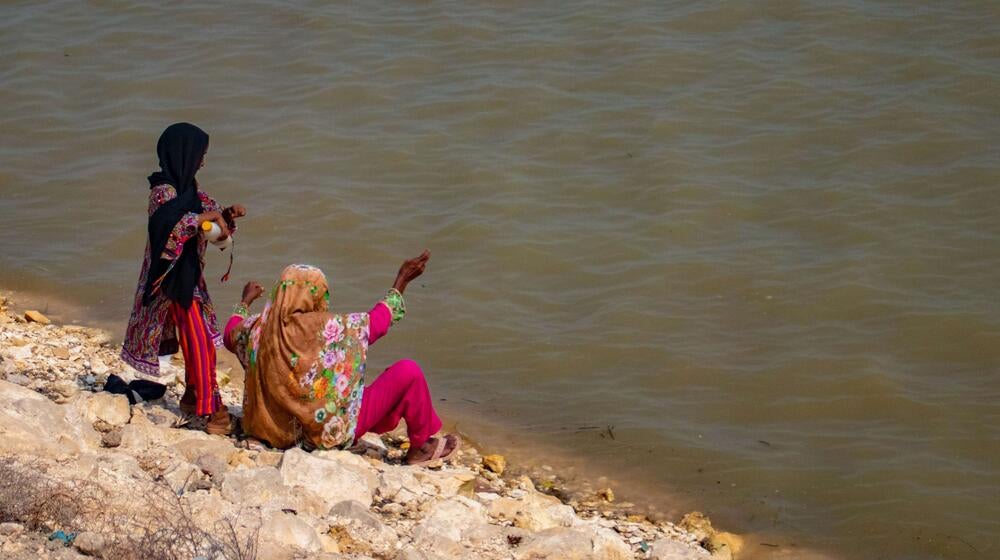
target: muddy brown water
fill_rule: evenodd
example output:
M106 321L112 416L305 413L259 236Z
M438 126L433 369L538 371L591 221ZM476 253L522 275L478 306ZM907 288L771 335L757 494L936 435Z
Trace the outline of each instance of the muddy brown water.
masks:
M328 272L338 309L365 310L390 284L400 260L427 247L434 253L426 275L410 287L408 318L372 350L373 370L406 356L424 365L443 410L497 449L606 476L628 499L672 511L699 508L728 529L767 535L763 556L807 546L854 558L984 558L1000 555L1000 304L1000 189L1000 9L995 2L898 2L836 1L489 3L437 1L370 7L258 0L226 9L214 3L94 2L5 3L0 10L0 286L72 300L86 319L124 328L144 243L145 177L153 168L156 136L170 121L191 120L212 134L204 188L224 202L242 202L251 213L240 225L233 284L219 285L225 261L210 254L210 288L222 308L232 305L244 280L272 281L284 264L309 261Z

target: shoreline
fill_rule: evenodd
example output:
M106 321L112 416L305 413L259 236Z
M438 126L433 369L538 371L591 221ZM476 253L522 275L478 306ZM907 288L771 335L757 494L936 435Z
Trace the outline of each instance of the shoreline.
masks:
M463 481L449 492L437 488L431 501L442 507L456 500L475 511L462 513L458 516L486 520L486 525L523 531L507 534L510 550L489 547L460 535L448 545L457 554L459 546L480 548L490 558L515 558L524 550L544 551L545 546L577 546L560 542L546 543L546 533L563 527L567 531L594 531L587 545L596 556L581 557L654 558L735 558L729 546L739 546L738 536L715 531L706 517L693 515L681 525L665 522L655 523L615 503L613 492L605 490L600 502L576 503L560 495L559 488L539 477L526 476L515 464L507 468L503 456L485 456L473 445L466 445L456 466L435 470L398 466L403 454L403 439L397 431L381 438L368 436L364 455L347 452L321 452L312 454L349 462L369 460L383 477L392 469L458 477ZM141 424L172 415L180 390L171 384L164 399L128 407L126 398L102 392L103 380L126 367L117 360L116 344L104 328L52 322L44 315L32 321L21 302L36 303L18 292L10 306L18 312L7 312L5 293L0 293L0 368L0 400L30 398L20 392L33 391L46 405L77 410L112 400L129 411L111 423L97 416L94 425L73 425L73 429L90 433L107 429L93 449L84 450L82 444L78 456L63 456L42 471L63 473L86 454L125 444L108 445L107 435L114 432L125 433ZM396 542L410 538L415 545L427 531L428 518L417 524L421 532L392 516L403 507L386 500L372 508L388 525L398 521ZM165 424L156 428L167 434L150 435L150 446L159 437L169 441L179 438L222 440L231 446L231 440ZM9 529L0 551L17 550L17 536L32 534L32 524L24 522L20 530ZM310 454L294 449L281 452L269 449L267 458L283 470L291 457ZM24 448L18 449L17 436L0 442L0 456L24 458ZM222 395L228 406L242 400L238 383L224 385ZM317 537L326 552L339 554L346 547L328 542L331 529ZM239 464L221 477L222 492L226 481L245 474ZM420 558L397 546L396 556L383 554L385 558ZM203 487L188 488L189 471L180 491L205 491ZM56 319L74 314L50 310ZM30 460L45 461L48 457L41 451ZM211 494L213 487L203 479L200 484ZM467 497L458 498L461 490L470 485ZM65 481L65 474L54 475L57 483ZM72 417L91 419L89 412ZM265 468L254 461L251 470ZM373 494L385 496L381 486ZM269 488L257 488L258 492L269 493ZM281 539L267 532L267 539ZM258 530L270 530L266 522ZM664 555L666 546L674 556ZM430 518L438 510L431 507ZM0 429L6 426L0 416ZM549 557L528 555L524 558ZM523 549L522 541L531 545Z
M600 466L584 464L580 469L571 452L552 449L512 432L506 433L494 423L478 418L472 432L460 428L475 416L448 414L445 421L446 428L457 428L472 456L480 458L495 449L483 449L482 439L507 440L514 442L503 446L505 453L517 459L506 467L503 478L514 484L525 476L542 493L556 498L579 514L618 520L637 525L659 526L682 531L693 530L702 536L696 540L704 549L712 549L711 538L721 534L725 544L722 549L716 548L712 558L766 559L786 557L828 559L833 557L794 545L778 547L765 535L750 533L738 535L717 530L711 526L710 519L696 510L683 515L687 508L676 504L663 511L634 483L620 492L618 482L601 473ZM117 332L114 323L93 321L84 307L62 298L16 290L0 291L0 302L7 295L12 306L22 312L30 308L42 308L60 323L71 323L69 328L98 329L106 334ZM236 360L225 352L220 352L219 370L229 372L224 399L233 408L240 412L242 388L242 370ZM121 336L108 335L112 350L116 350ZM636 551L636 558L651 558L640 547ZM477 433L493 432L489 437L476 437ZM661 503L665 500L666 492L660 492ZM640 539L633 545L649 544ZM119 369L129 369L118 361ZM445 404L447 410L455 407ZM495 474L483 469L488 474Z

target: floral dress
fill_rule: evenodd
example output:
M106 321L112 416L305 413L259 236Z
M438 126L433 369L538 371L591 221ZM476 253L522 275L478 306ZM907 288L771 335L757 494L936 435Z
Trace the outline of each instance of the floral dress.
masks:
M261 314L248 316L245 307L239 306L226 327L227 347L236 354L246 371L243 427L247 433L278 448L286 448L303 441L312 446L327 449L350 445L354 439L364 389L368 346L388 331L389 326L399 321L405 313L405 304L400 293L393 289L368 313L333 314L328 311L329 295L325 277L319 269L305 265L293 265L286 268Z
M174 354L179 350L175 326L169 312L171 301L160 292L155 293L149 305L143 305L143 296L152 260L148 238L131 314L125 335L121 356L124 362L144 374L156 376L160 375L158 356ZM198 214L188 212L177 224L171 233L161 258L173 260L180 256L180 252L188 239L199 234ZM203 276L195 287L194 298L200 302L204 321L209 330L209 334L215 346L222 346L222 337L216 325L216 316ZM151 188L148 212L149 217L165 203L177 197L176 190L168 183ZM209 194L198 191L205 212L214 211L222 212L223 208ZM199 255L204 268L204 258L208 242L202 237L198 245ZM227 225L233 233L236 225L231 222Z

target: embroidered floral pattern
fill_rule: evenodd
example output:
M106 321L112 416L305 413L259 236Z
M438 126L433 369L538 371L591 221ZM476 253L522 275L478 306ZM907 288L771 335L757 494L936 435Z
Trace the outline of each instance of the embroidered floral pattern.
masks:
M134 300L132 311L126 331L121 356L127 364L148 375L159 375L158 354L175 353L178 349L174 325L169 313L170 300L158 293L148 305L143 305L143 296L152 260L148 240ZM171 234L162 257L176 259L185 242L198 232L196 214L187 214L177 224ZM218 331L215 312L203 277L195 287L194 298L200 301L203 317L213 343L217 346L223 346L222 336ZM148 212L150 216L163 204L176 197L176 191L171 185L165 184L150 189ZM204 192L198 192L205 211L222 211L222 207L212 198ZM200 257L204 259L208 241L201 239L198 249Z
M364 391L367 351L371 333L369 313L327 314L329 295L322 272L312 266L296 265L287 268L272 290L272 297L259 316L244 320L236 342L239 349L241 339L245 350L236 352L247 369L247 383L269 384L272 388L283 382L297 402L292 408L303 433L293 434L277 430L266 437L287 442L305 435L311 445L321 448L343 447L353 444ZM382 301L396 322L405 314L405 304L399 291L390 291ZM288 397L277 397L273 391L269 396L266 392L256 406L286 407L280 402ZM253 426L253 409L247 403L245 407L244 426ZM267 421L262 420L261 430L271 429ZM296 330L284 331L288 324L297 324ZM306 325L308 336L303 339L301 327ZM279 320L283 322L270 325L271 319Z
M392 314L392 323L393 325L400 321L404 316L406 311L405 306L405 302L401 293L394 288L389 290L386 296L383 300L389 308Z
M324 402L323 408L316 411L316 418L320 417L320 410L326 410L322 441L323 447L334 447L352 442L360 405L352 407L353 399L362 396L364 384L364 364L367 356L368 316L365 312L344 316L336 315L327 320L321 336L323 346L315 363L311 364L309 371L303 378L302 385L307 388L309 400Z

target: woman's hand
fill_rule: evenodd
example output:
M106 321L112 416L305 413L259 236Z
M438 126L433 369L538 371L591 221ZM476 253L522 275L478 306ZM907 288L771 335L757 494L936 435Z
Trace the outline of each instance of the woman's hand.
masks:
M227 208L223 211L227 219L232 220L246 216L246 210L244 206L239 204L235 204Z
M199 228L202 223L207 221L216 223L220 228L222 232L221 236L218 238L221 240L226 239L229 235L229 229L221 213L217 211L208 211L198 215L198 220Z
M249 307L252 303L264 293L264 288L258 283L254 281L250 281L244 286L241 302Z
M405 289L409 282L418 277L423 273L427 262L430 257L430 252L426 249L420 256L404 261L400 268L393 287L401 293L405 291Z

